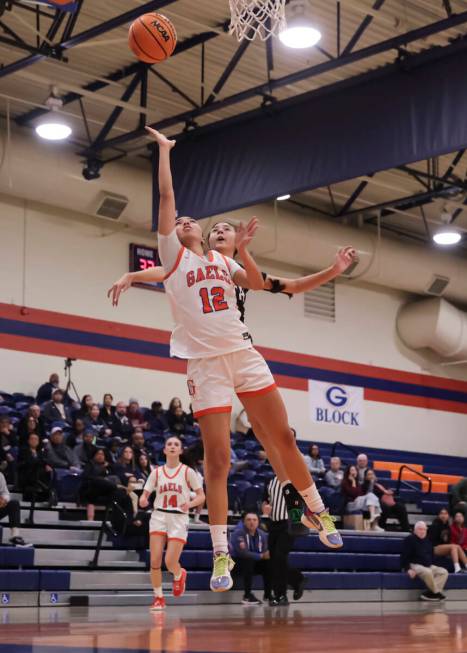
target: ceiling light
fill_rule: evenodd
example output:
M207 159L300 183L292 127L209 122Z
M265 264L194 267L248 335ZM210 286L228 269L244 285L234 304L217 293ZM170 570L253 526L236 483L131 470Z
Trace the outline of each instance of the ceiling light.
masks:
M287 200L292 196L289 194L285 194L283 195L279 196L275 199L278 201L282 201Z
M451 226L452 218L451 214L447 211L443 211L441 215L441 220L444 224L444 226L437 229L433 236L433 241L439 245L445 246L457 244L461 240L462 236L458 230Z
M308 6L308 0L292 0L289 4L287 22L287 27L279 33L279 38L283 44L290 48L301 49L313 47L320 41L322 34L313 24L307 12Z
M47 140L56 141L67 139L72 134L72 129L63 117L59 112L63 105L63 101L52 93L46 101L46 104L49 110L47 114L42 117L36 125L35 130L40 137Z

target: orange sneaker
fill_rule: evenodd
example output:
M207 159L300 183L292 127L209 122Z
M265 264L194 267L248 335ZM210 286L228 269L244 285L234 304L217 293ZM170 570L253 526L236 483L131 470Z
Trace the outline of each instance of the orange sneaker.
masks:
M165 609L166 607L165 599L162 597L155 597L152 606L150 607L150 611L160 611Z
M173 597L179 597L183 595L185 591L186 583L187 571L182 568L181 572L181 576L179 580L173 580Z

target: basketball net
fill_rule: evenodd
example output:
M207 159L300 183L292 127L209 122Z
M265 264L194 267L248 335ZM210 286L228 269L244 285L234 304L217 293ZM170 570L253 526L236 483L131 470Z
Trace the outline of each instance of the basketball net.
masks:
M285 10L285 0L229 0L231 12L231 21L229 31L230 34L235 34L239 41L246 39L251 41L258 37L263 41L268 40L271 36L276 35L286 27Z

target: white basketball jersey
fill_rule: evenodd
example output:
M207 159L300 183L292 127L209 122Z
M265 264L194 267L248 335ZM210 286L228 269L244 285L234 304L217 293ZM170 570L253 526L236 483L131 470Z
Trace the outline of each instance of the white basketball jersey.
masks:
M193 359L224 355L252 346L251 337L246 326L242 323L240 313L237 306L235 287L232 277L241 267L234 261L215 251L209 251L207 255L202 257L185 248L181 247L174 269L167 274L164 285L171 304L175 325L171 338L171 356L187 359Z
M175 468L167 468L166 465L157 467L149 476L145 485L144 490L150 493L156 491L156 497L153 506L155 510L162 510L170 512L183 512L180 507L190 501L190 491L198 489L202 487L195 471L191 468L182 463Z

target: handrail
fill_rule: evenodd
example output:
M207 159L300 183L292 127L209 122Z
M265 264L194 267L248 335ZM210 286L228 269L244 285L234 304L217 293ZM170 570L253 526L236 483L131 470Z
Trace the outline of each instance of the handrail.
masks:
M401 482L409 486L413 489L418 489L410 485L407 481L403 481L402 477L404 469L406 469L414 473L427 481L429 485L428 490L425 494L430 494L432 489L432 479L428 476L410 466L406 464L400 465L398 476L396 490L396 495L399 494Z
M333 445L331 452L331 456L334 458L337 447L340 446L350 451L355 454L356 457L359 453L359 451L353 447L349 445L347 445L339 441L336 441Z

